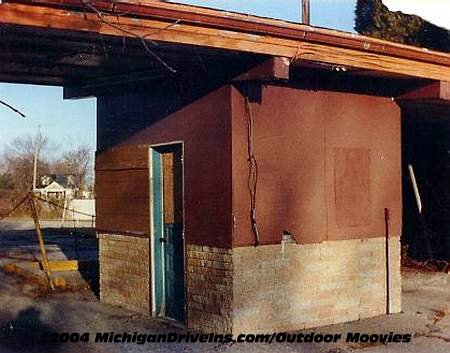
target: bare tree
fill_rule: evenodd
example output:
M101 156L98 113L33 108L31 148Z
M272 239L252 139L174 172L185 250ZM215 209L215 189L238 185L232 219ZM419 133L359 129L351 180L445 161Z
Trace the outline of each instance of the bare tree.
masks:
M63 153L62 158L62 167L69 173L75 175L75 185L78 189L82 190L86 187L88 177L91 170L92 162L93 161L91 149L86 145L81 145L67 152Z
M29 135L17 138L7 147L5 154L5 160L7 172L12 176L14 182L15 190L19 192L24 192L30 190L32 187L33 178L34 156L36 151L40 151L38 161L37 160L39 174L48 173L48 155L46 152L49 147L49 142L47 138L40 134L34 136Z

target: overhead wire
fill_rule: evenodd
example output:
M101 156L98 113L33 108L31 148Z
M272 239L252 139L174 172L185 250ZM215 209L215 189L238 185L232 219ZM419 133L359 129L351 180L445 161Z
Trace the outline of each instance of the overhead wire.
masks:
M257 221L257 209L256 205L257 197L258 175L259 170L257 161L254 153L253 138L254 119L249 98L245 96L245 104L247 120L247 132L248 174L248 188L250 195L250 218L251 226L254 237L254 246L258 246L260 242L260 236Z

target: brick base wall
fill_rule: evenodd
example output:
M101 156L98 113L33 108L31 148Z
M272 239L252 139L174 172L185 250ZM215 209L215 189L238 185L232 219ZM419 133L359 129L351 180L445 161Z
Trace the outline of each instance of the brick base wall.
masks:
M290 331L361 319L386 314L386 262L384 237L371 239L334 241L306 245L290 244L228 249L190 245L186 245L186 261L187 311L188 329L205 332L229 333ZM150 286L149 242L146 238L102 234L100 238L100 296L102 301L148 315L151 313ZM392 237L390 241L390 313L401 312L400 237Z
M292 244L238 248L233 249L233 333L252 332L285 331L295 330L361 319L386 313L386 262L384 237L375 239L333 241L307 245ZM400 312L401 302L400 247L399 236L390 239L390 287L391 313Z
M228 333L232 332L233 269L232 262L232 250L205 246L186 245L187 267L187 307L188 329L205 332Z
M132 311L138 312L147 315L151 315L150 286L150 274L149 239L138 237L109 234L99 234L100 286L100 299L104 302L110 304L124 307Z

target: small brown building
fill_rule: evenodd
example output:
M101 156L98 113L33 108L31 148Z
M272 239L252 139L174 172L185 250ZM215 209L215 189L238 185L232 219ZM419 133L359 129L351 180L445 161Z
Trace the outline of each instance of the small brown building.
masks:
M84 34L99 33L105 37L108 57L85 58L90 67L71 80L61 75L67 99L97 95L98 148L96 166L97 224L100 246L100 300L150 315L171 317L187 324L187 328L208 332L231 333L294 330L401 312L400 237L402 233L402 120L426 118L431 110L435 117L449 118L450 55L324 29L182 5L153 2L115 2L114 8L101 2L85 9L84 17L76 0L41 0L40 6L11 4L0 5L9 16L5 21L19 27L8 30L13 38L20 26L30 26L27 19L15 17L22 11L38 11L45 14L33 19L33 25L48 36L71 33L81 47ZM56 20L65 13L70 22Z

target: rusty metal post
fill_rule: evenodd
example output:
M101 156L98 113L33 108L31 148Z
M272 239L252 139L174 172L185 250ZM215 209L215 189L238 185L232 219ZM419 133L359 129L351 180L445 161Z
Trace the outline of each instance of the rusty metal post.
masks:
M310 25L310 0L302 0L302 22L303 24Z
M50 289L54 291L54 285L51 278L51 273L48 259L45 247L42 231L40 224L38 213L34 201L34 196L31 192L28 197L30 208L32 215L33 220L36 228L38 239L42 260L43 267Z
M390 220L390 216L389 209L385 207L384 211L385 225L385 245L386 267L386 314L391 314L391 305L390 272Z

